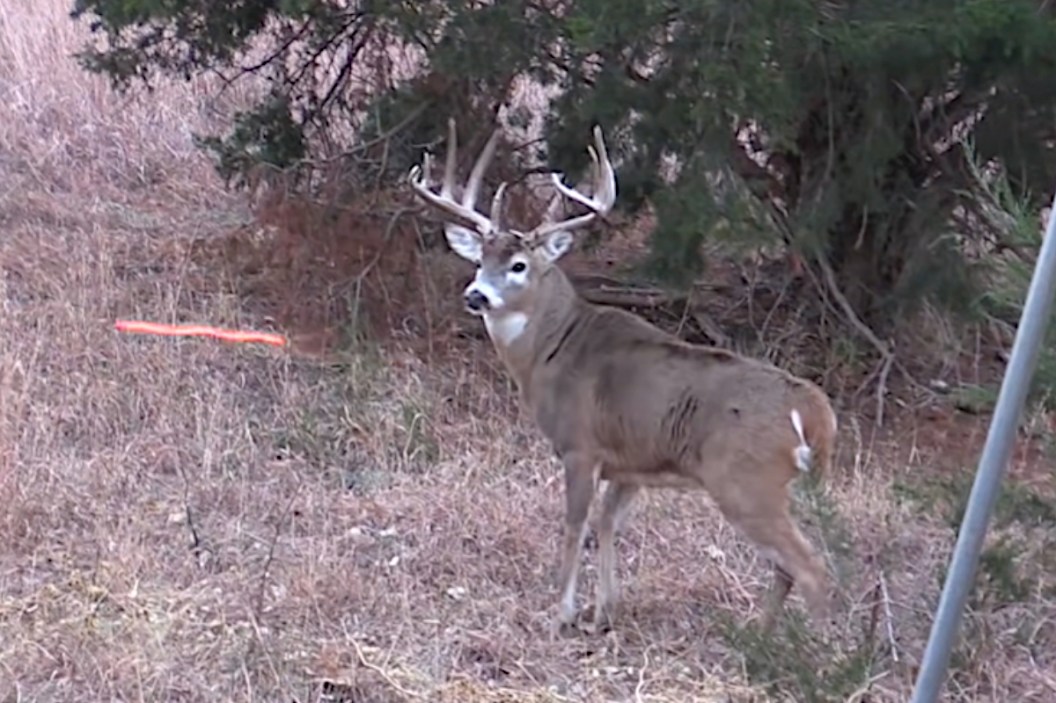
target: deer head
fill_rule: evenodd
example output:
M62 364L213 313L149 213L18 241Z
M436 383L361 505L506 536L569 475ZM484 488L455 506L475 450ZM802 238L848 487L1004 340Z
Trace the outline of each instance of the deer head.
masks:
M447 125L449 130L443 180L437 193L433 191L428 180L431 172L431 155L427 153L421 165L414 166L409 175L410 184L424 200L452 219L444 225L446 240L454 252L478 266L475 277L463 292L465 306L473 315L498 316L520 310L548 268L571 249L574 231L585 226L611 210L616 198L616 180L600 127L594 127L594 145L588 147L592 162L592 195L588 196L563 182L562 173L551 173L555 191L541 223L529 231L514 229L505 222L503 201L508 183L502 182L495 191L488 214L477 211L476 204L483 176L494 154L499 132L495 130L477 158L459 199L454 198L457 143L455 122L452 118ZM587 207L587 213L558 220L558 212L566 199Z

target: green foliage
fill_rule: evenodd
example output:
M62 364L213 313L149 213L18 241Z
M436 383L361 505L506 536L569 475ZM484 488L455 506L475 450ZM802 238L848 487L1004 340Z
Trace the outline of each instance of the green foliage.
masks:
M289 101L283 96L277 94L251 111L237 113L232 132L225 137L207 136L196 138L199 144L213 151L217 158L217 169L225 180L245 183L244 177L257 166L263 165L278 169L287 169L306 156L306 147L303 133L291 115Z
M992 659L995 648L1009 645L1002 642L1002 635L1012 635L1017 645L1032 649L1036 647L1036 627L1029 615L1045 607L1056 592L1052 574L1056 573L1056 501L1021 482L1006 479L996 504L961 628L961 634L951 654L950 676L955 686L978 687L980 669ZM937 517L949 526L951 547L961 526L974 477L973 471L965 470L951 477L935 477L895 485L895 495L924 514ZM933 573L935 593L940 591L948 574L945 563Z
M994 408L997 400L997 393L994 389L973 384L964 384L955 389L952 395L952 402L957 409L972 414L990 413Z
M106 36L106 47L94 46L79 54L88 70L107 74L118 86L127 87L132 81L148 79L155 70L187 77L203 69L230 63L236 55L245 50L250 39L264 30L269 17L278 14L302 14L306 7L324 5L308 0L295 1L239 0L232 2L212 2L204 0L75 0L72 17L91 16L90 28L94 34Z
M409 401L403 401L401 405L401 424L403 440L400 450L400 459L403 464L409 466L430 466L440 459L440 451L438 441L432 433L430 420L426 410Z
M1029 195L1019 190L1006 170L989 173L969 145L965 149L967 163L977 187L973 190L978 199L977 211L997 241L995 251L977 266L986 287L981 294L971 299L970 309L973 314L998 326L1011 338L1019 323L1043 238L1042 225ZM1028 403L1050 410L1056 399L1056 325L1050 320L1031 386ZM990 408L996 401L996 391L989 391L992 398L989 402Z
M849 527L841 515L836 501L828 492L817 473L809 473L794 483L795 501L794 508L795 512L805 518L804 523L818 530L837 583L841 587L847 586L851 581L853 566L858 559Z
M750 680L754 683L767 686L769 693L780 698L811 703L834 703L847 700L861 690L874 672L875 654L872 646L866 642L844 651L811 635L811 625L800 614L789 612L784 615L784 623L778 636L764 634L753 625L739 623L729 616L721 615L717 617L717 623L726 642L744 657L744 668Z
M1035 208L1056 177L1056 21L1053 10L1035 0L858 0L840 3L811 0L548 0L346 3L329 0L282 0L215 3L198 0L76 0L73 15L89 17L98 41L79 55L86 68L109 75L119 87L150 80L156 71L183 77L214 69L233 77L249 72L266 75L273 90L261 108L239 118L226 138L205 139L229 176L259 160L282 168L339 152L348 155L361 182L384 186L401 177L422 147L438 141L448 115L457 115L468 131L483 128L519 76L561 89L545 122L550 163L571 174L586 165L583 144L593 122L604 125L619 157L622 207L634 209L651 199L658 212L652 270L670 280L685 280L701 268L700 244L707 237L764 237L828 259L849 302L869 321L879 325L929 298L948 304L973 300L979 273L966 250L993 245L985 218L974 217L979 186L959 142L970 136L980 160L1001 162L1010 184ZM388 65L373 58L412 48L425 56L420 74L406 81L391 80ZM355 68L378 74L378 85L368 89L352 78ZM664 173L672 157L679 163L672 176ZM254 64L245 55L251 43L256 47Z
M1056 550L1056 542L1051 538L1056 524L1056 502L1042 496L1024 484L1006 480L995 506L990 528L993 538L981 552L976 587L969 604L975 609L992 608L1025 601L1048 580ZM928 478L912 485L899 484L895 492L929 513L940 515L955 536L962 523L974 476L973 472L966 471L951 477ZM936 574L940 589L946 573Z

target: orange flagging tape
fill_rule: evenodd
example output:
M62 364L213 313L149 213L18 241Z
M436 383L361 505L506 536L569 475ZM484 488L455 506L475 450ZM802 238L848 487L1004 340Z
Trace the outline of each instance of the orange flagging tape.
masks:
M203 336L231 342L248 343L262 343L277 346L285 346L287 342L286 338L280 334L254 331L243 331L226 329L203 325L178 325L126 320L117 320L115 326L116 331L124 332L170 336Z

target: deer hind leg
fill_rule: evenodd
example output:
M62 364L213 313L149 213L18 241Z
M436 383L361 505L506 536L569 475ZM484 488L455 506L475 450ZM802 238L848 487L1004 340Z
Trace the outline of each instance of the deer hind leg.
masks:
M558 580L561 595L558 615L553 628L556 634L573 623L576 617L575 597L583 540L585 533L590 505L594 495L596 480L596 462L577 454L565 458L566 517Z
M774 579L767 597L761 622L762 629L768 632L773 626L794 583L801 590L815 624L820 626L826 622L829 609L826 584L826 569L821 559L794 523L785 510L768 516L756 516L738 521L738 526L774 564Z
M771 631L794 583L793 577L779 564L775 562L773 566L773 581L765 599L761 623L762 631L767 632Z
M602 499L602 508L597 527L598 541L598 557L599 573L594 614L594 625L599 628L611 626L613 611L619 598L619 590L615 566L615 536L632 501L639 491L639 487L632 484L611 482L606 486Z

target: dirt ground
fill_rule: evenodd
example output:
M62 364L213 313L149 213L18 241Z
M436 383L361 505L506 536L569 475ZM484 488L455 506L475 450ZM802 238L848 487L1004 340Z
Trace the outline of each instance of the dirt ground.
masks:
M909 696L954 537L950 517L985 435L987 416L959 413L949 404L890 406L888 423L879 432L842 397L839 463L822 495L805 495L803 513L812 540L824 543L841 591L840 620L824 639L804 626L801 599L792 595L786 629L771 642L752 634L770 569L701 496L654 490L638 504L618 545L625 609L612 633L550 639L546 629L557 599L552 583L563 509L560 467L525 416L488 343L459 313L455 297L469 271L449 252L386 244L370 213L353 216L355 232L315 231L287 210L256 218L241 197L225 192L190 136L238 105L237 92L217 103L207 82L162 86L151 101L117 97L68 58L84 36L60 1L15 0L0 13L0 701L737 701L902 701ZM1056 556L1050 458L1040 440L1018 445L987 567L950 668L949 701L1056 700ZM112 327L117 318L195 322L289 332L292 349L120 335ZM589 600L596 554L589 548L581 594Z

